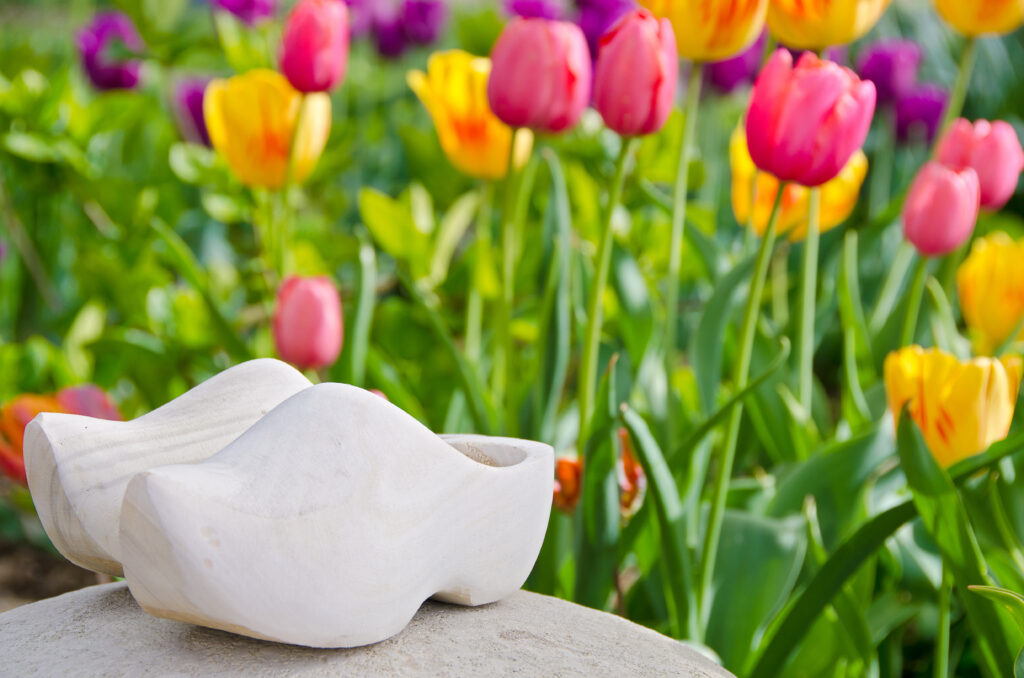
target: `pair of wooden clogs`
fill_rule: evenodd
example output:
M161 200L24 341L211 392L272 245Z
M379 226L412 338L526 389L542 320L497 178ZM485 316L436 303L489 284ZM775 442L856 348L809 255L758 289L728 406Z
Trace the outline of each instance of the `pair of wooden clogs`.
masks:
M427 597L470 606L493 602L520 588L534 564L546 529L552 493L553 451L547 444L471 435L437 436L399 408L367 390L339 384L312 385L302 374L278 360L256 360L231 368L153 412L130 422L113 422L66 414L40 414L26 430L25 457L30 488L43 525L58 550L73 562L98 572L125 576L134 597L151 614L271 640L315 647L348 647L377 642L401 631Z

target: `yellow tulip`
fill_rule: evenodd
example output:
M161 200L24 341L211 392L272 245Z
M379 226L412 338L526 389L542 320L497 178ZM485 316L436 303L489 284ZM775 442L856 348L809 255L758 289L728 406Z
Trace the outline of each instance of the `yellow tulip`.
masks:
M1024 0L935 0L936 7L940 15L959 32L972 37L987 34L1005 34L1013 31L1024 23Z
M770 32L781 43L791 48L817 50L830 46L849 43L863 36L877 23L889 4L891 0L770 0L767 19ZM963 0L950 0L957 3Z
M428 62L427 72L410 71L407 78L409 85L425 106L432 118L443 150L453 165L465 174L482 179L501 179L507 172L514 131L498 119L490 109L487 94L487 84L491 68L490 59L474 56L460 49L432 54ZM514 161L517 167L525 165L530 153L533 138L529 130L523 129L515 137Z
M1006 233L997 232L975 241L970 254L958 269L957 276L960 305L977 353L988 355L1008 339L1024 315L1024 268L1021 264L1024 259L1024 240L1014 241ZM1017 338L1024 337L1022 332Z
M696 61L717 61L726 59L746 49L757 39L764 27L768 0L639 0L640 4L650 10L656 17L668 19L674 28L679 56Z
M730 155L732 174L732 205L737 222L744 226L749 221L759 236L764 234L779 187L779 180L767 172L758 172L749 153L743 128L739 127L733 133L730 143ZM833 179L821 186L820 217L820 231L827 231L841 224L854 210L868 167L867 156L859 149L839 174ZM785 189L776 228L778 234L788 234L790 241L800 241L806 237L809 214L809 188L791 183ZM752 197L754 201L752 222L750 216ZM757 181L755 194L753 182Z
M257 69L226 79L213 80L208 86L204 98L204 115L213 147L225 157L229 165L242 182L248 186L279 189L287 182L291 163L291 179L296 182L304 181L314 169L329 136L331 121L331 106L329 97L322 93L308 94L304 106L302 95L291 86L283 75L267 69Z
M918 426L931 452L941 466L946 467L987 450L990 445L1006 437L1012 421L1023 368L1021 358L1014 356L1001 359L979 358L964 361L937 349L924 349L919 346L909 346L888 354L884 367L884 378L889 407L897 421L905 405L909 414Z

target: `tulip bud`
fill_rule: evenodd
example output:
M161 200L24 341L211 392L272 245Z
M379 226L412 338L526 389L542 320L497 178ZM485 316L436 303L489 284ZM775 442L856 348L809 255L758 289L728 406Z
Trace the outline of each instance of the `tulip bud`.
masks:
M791 54L780 48L772 56L755 83L746 121L747 140L751 157L757 167L784 181L792 181L807 186L819 186L836 177L865 140L875 108L876 93L873 84L862 81L849 69L819 58L810 52L802 55L794 68Z
M99 90L132 89L138 84L141 64L138 60L128 60L112 58L109 53L115 43L119 43L125 48L135 51L143 49L143 42L130 18L126 15L118 12L104 12L96 15L91 23L77 33L77 47L87 75L94 86Z
M905 237L923 256L939 256L947 254L958 248L971 237L978 215L980 192L977 175L971 167L958 172L933 161L922 167L911 186L905 203L903 216Z
M963 34L974 37L990 34L1006 34L1015 30L1024 23L1024 3L1019 0L935 0L935 5L938 12L950 25Z
M762 32L758 39L749 47L733 57L724 60L706 64L704 70L707 81L718 91L724 93L729 93L742 86L752 83L762 62L768 33Z
M344 78L349 52L348 6L341 0L300 0L288 16L281 41L280 54L280 69L295 89L304 93L329 91Z
M447 7L444 1L438 0L405 0L402 6L400 15L401 19L403 34L410 43L418 45L427 45L433 43L439 36L447 18Z
M642 10L628 13L600 39L594 82L593 102L608 127L624 136L651 134L661 129L667 120L673 106L678 75L678 59L674 33L671 25L667 19L658 20L649 12Z
M116 421L121 421L123 418L117 406L106 392L97 386L89 384L65 388L57 392L56 399L65 412L101 419Z
M560 458L555 461L555 477L553 495L553 504L555 508L565 513L571 514L575 509L580 499L582 487L582 475L583 471L582 462L577 458Z
M278 291L276 307L273 320L273 330L277 352L283 359L304 369L311 368L316 369L333 364L340 354L343 338L343 321L340 297L331 280L326 277L302 278L290 275L284 282Z
M575 125L587 105L590 93L592 67L585 38L579 27L571 23L536 19L517 18L508 24L492 50L492 67L487 89L489 103L496 116L511 127L527 127L540 131L559 133Z
M891 40L874 43L863 52L858 62L858 71L861 78L872 81L875 85L879 104L888 105L895 103L900 97L910 92L916 83L922 55L921 48L912 40Z
M564 18L567 13L564 0L504 0L503 5L506 12L511 15L532 18L540 18L558 20Z
M622 454L617 465L617 469L620 492L620 514L626 520L636 514L643 502L647 484L646 475L633 450L632 440L628 431L625 427L620 427L618 433Z
M276 8L276 0L213 0L212 4L219 9L229 12L248 25L254 25L262 20L272 18Z
M978 120L973 124L962 118L957 120L941 140L937 149L937 160L948 167L959 170L970 167L976 172L979 181L982 207L996 210L1004 206L1016 190L1021 172L1024 168L1024 151L1013 127L1005 121L990 122L985 120Z

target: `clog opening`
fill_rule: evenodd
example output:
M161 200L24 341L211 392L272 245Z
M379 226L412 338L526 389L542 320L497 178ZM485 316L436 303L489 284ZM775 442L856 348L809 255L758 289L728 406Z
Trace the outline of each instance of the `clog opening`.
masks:
M462 440L448 440L449 444L468 458L485 465L495 467L508 467L513 466L525 460L527 456L526 452L513 444L494 442L485 442Z

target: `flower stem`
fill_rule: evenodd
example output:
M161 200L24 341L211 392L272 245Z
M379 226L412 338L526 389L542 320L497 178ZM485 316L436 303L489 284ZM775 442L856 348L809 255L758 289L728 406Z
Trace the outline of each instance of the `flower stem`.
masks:
M481 189L481 195L476 226L476 248L474 260L473 278L471 282L467 306L465 345L465 356L471 362L478 362L481 356L483 299L479 288L483 269L482 245L490 241L490 235L493 195L493 185L489 182L485 182Z
M606 211L601 228L600 239L597 257L597 266L588 303L587 322L580 373L578 398L579 406L579 430L578 449L582 455L590 418L596 384L598 353L603 316L603 299L609 273L613 243L612 232L612 222L615 210L621 198L628 161L639 141L634 138L624 139L616 164Z
M798 342L797 349L799 370L798 393L798 401L805 411L810 413L812 409L813 381L814 332L820 229L820 213L821 195L820 188L810 188L809 201L809 219L804 248Z
M951 585L948 579L947 569L943 561L942 574L942 580L940 586L938 608L939 606L938 634L936 639L935 650L934 670L933 674L934 678L948 678L948 666L950 635L950 609Z
M732 409L727 430L727 435L720 459L713 489L712 500L700 561L698 585L698 606L700 621L697 641L703 640L710 613L710 595L715 564L722 528L727 497L735 456L743 410L743 403L737 403ZM734 392L740 392L747 386L759 311L770 261L776 239L776 226L785 189L785 182L779 186L765 233L762 237L751 282L741 330L738 359L735 364L733 386Z
M677 338L680 275L684 242L690 162L693 153L701 87L703 78L703 65L698 62L693 65L690 77L684 114L685 119L673 200L672 223L668 283L666 298L666 319L663 350L666 391L669 395L666 409L672 405L671 391L672 377L675 366L675 349ZM666 412L665 421L665 449L673 449L673 417Z
M920 256L915 267L908 298L908 306L900 337L900 346L908 346L913 342L915 335L927 277L928 259Z
M969 36L964 47L959 64L957 75L942 122L939 133L936 137L936 144L940 138L942 134L962 112L966 97L969 84L976 59L978 42L976 38Z
M492 377L492 395L495 406L499 408L505 403L506 420L505 424L506 432L510 432L513 425L511 409L506 401L508 386L511 382L512 355L513 351L511 328L515 289L515 264L516 260L515 225L515 206L517 202L517 190L524 182L517 183L518 178L514 160L515 155L516 139L520 132L519 128L513 130L504 190L505 197L502 215L502 291L498 331L501 336L495 351L495 359Z

